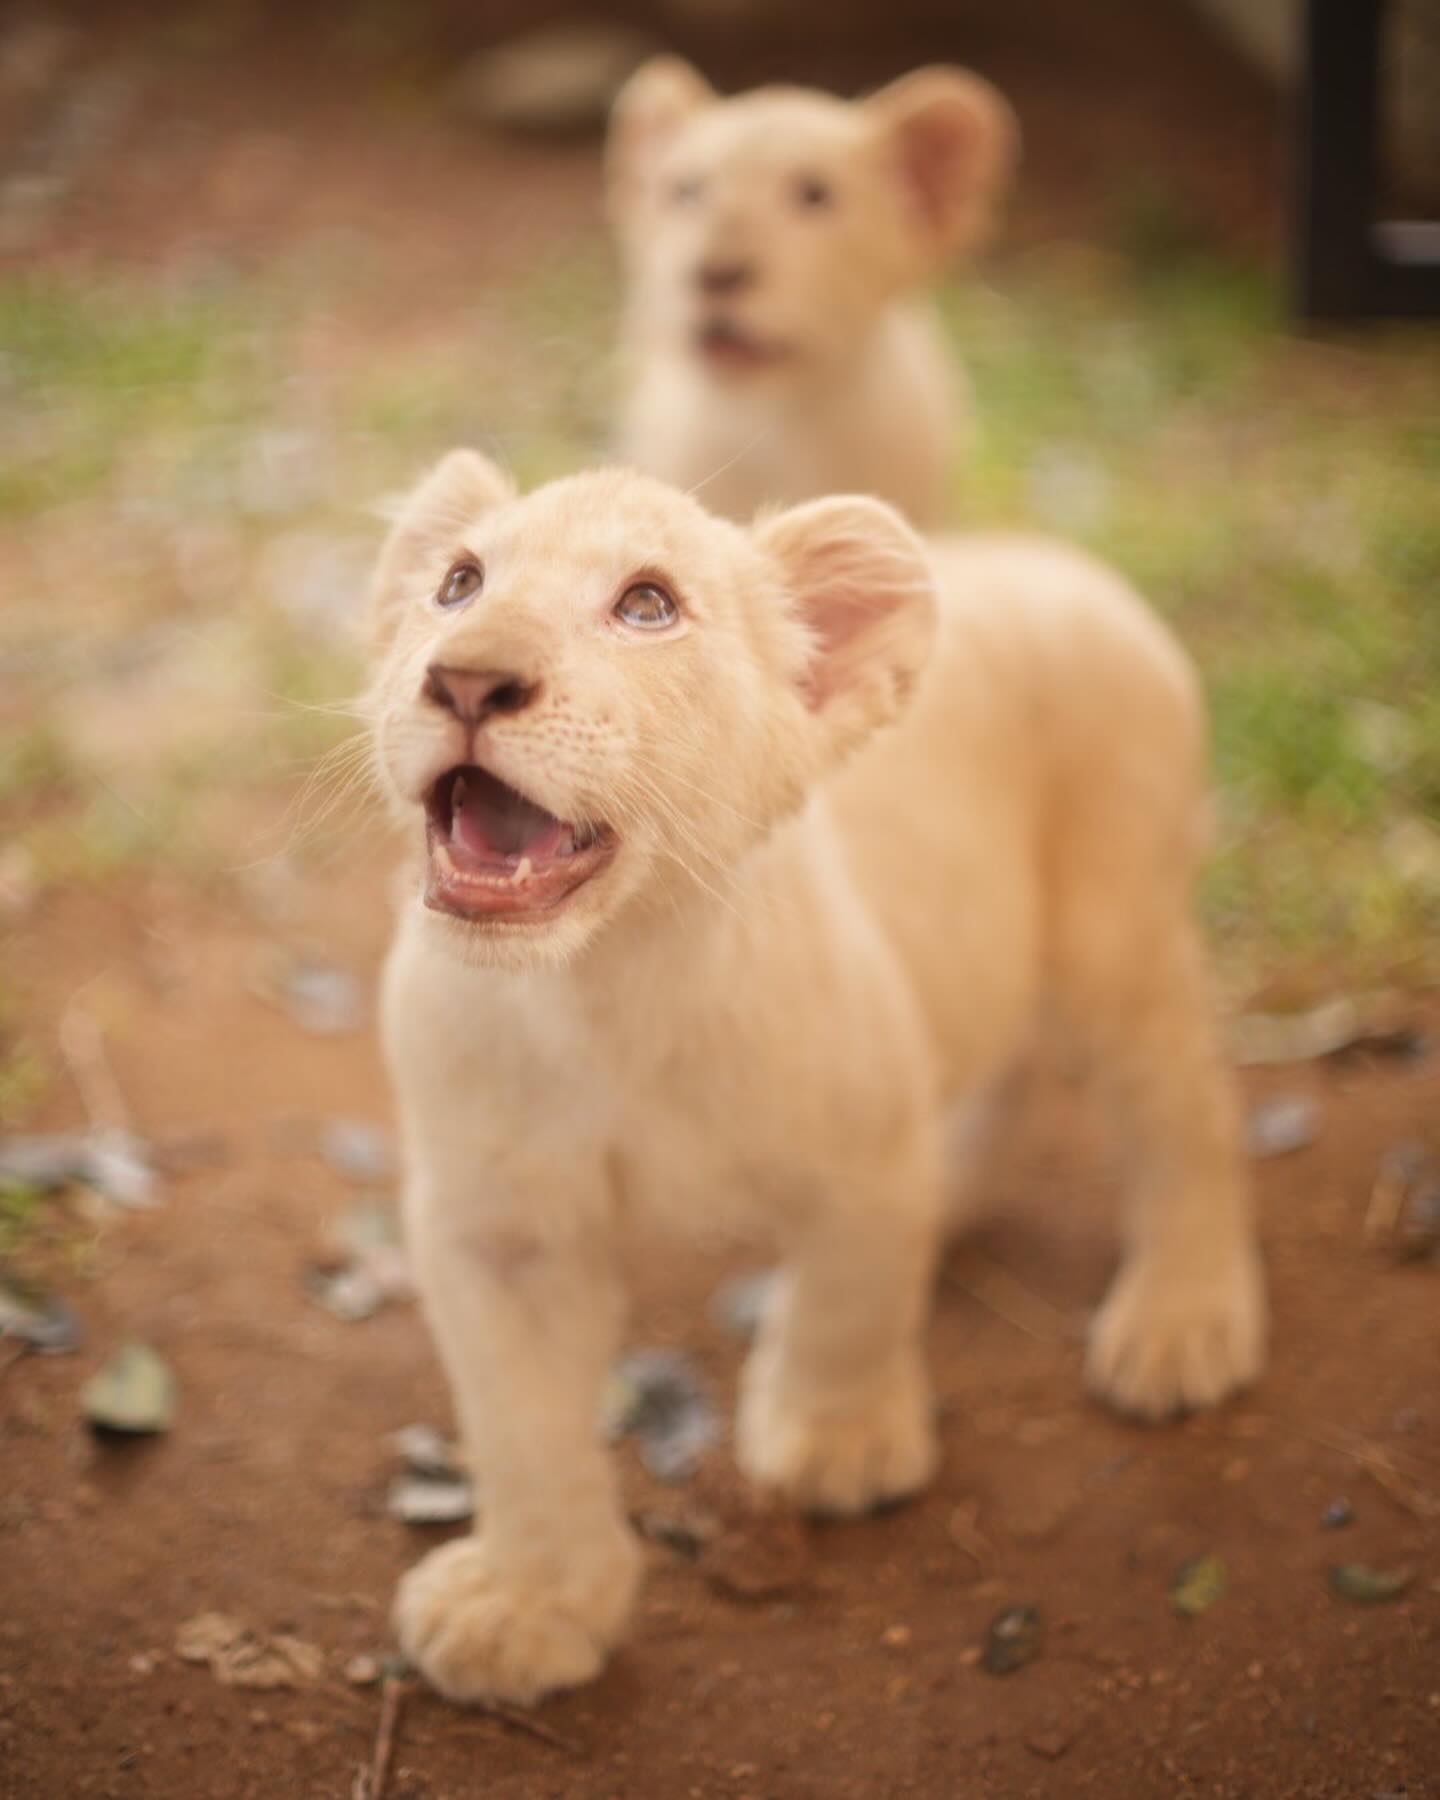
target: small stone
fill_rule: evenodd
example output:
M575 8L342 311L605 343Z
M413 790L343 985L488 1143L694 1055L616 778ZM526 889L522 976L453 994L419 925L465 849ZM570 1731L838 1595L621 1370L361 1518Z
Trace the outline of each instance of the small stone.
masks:
M688 1358L676 1351L657 1349L629 1351L617 1361L612 1371L604 1403L604 1428L608 1437L634 1436L642 1465L659 1480L674 1482L686 1480L693 1474L705 1452L719 1439L721 1423L717 1409Z
M1074 1729L1059 1724L1035 1730L1025 1737L1026 1747L1034 1754L1046 1760L1055 1761L1064 1755L1072 1745L1077 1734Z
M73 1184L84 1184L115 1204L133 1209L145 1209L158 1203L151 1147L133 1134L116 1128L13 1137L0 1141L0 1178L43 1193L57 1192Z
M412 1473L433 1478L452 1478L462 1473L455 1446L435 1427L422 1422L402 1427L387 1438L388 1447L405 1463Z
M1344 1528L1352 1523L1354 1518L1354 1510L1350 1501L1344 1497L1339 1497L1329 1503L1321 1514L1320 1523L1323 1529L1332 1530Z
M408 1473L396 1477L387 1489L386 1508L391 1516L411 1525L430 1525L460 1523L473 1517L475 1510L474 1488L468 1477L459 1474L447 1477L426 1476Z
M779 1279L779 1270L764 1269L737 1276L724 1282L711 1299L709 1310L714 1321L742 1341L751 1341L758 1331L766 1312L772 1303Z
M313 1267L306 1272L305 1283L307 1290L320 1306L337 1318L348 1323L362 1322L374 1316L384 1304L386 1296L380 1283L369 1269L359 1264L348 1264L337 1268Z
M1021 1605L1005 1609L990 1622L980 1659L987 1671L995 1675L1003 1675L1016 1671L1035 1659L1041 1647L1042 1628L1039 1610L1033 1606Z
M1300 1094L1282 1094L1259 1102L1251 1109L1247 1123L1247 1143L1251 1156L1260 1159L1287 1155L1309 1146L1318 1135L1321 1113L1320 1105L1312 1096Z
M14 1278L0 1276L0 1337L14 1338L43 1353L73 1352L83 1340L84 1332L76 1316L64 1302Z
M320 1128L318 1143L321 1156L343 1178L360 1187L382 1186L394 1177L396 1162L393 1142L383 1128L365 1120L337 1118L326 1121Z
M910 1626L903 1624L895 1624L886 1628L882 1634L882 1642L889 1648L902 1648L909 1645L912 1639L912 1630Z
M1362 1604L1385 1603L1400 1597L1414 1584L1417 1571L1412 1567L1407 1566L1388 1571L1379 1570L1364 1564L1354 1563L1331 1567L1329 1579L1332 1590L1350 1600Z
M354 1685L361 1686L375 1685L381 1678L381 1668L379 1660L372 1655L360 1654L349 1659L345 1666L344 1673L347 1680Z
M1395 1146L1383 1158L1371 1192L1365 1227L1367 1241L1387 1251L1398 1262L1421 1262L1440 1259L1440 1163L1424 1145L1407 1143Z
M347 970L314 957L301 957L260 971L259 984L264 997L278 1001L301 1028L315 1035L340 1035L357 1031L364 1022L365 1008L361 986L355 976Z
M170 1366L148 1345L136 1342L122 1345L81 1390L81 1409L92 1429L128 1435L154 1434L168 1431L174 1422L178 1401L178 1386Z

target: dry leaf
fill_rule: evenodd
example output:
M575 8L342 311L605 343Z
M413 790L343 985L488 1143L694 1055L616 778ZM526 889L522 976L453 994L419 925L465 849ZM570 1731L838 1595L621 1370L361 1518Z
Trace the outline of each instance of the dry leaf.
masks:
M1223 1595L1228 1585L1228 1569L1223 1559L1212 1554L1193 1557L1181 1565L1171 1586L1169 1596L1172 1608L1182 1616L1195 1617L1210 1609Z
M188 1662L207 1665L223 1685L261 1689L291 1688L318 1678L324 1667L324 1654L315 1646L290 1634L263 1635L230 1616L210 1611L192 1618L177 1629L174 1646L177 1656Z

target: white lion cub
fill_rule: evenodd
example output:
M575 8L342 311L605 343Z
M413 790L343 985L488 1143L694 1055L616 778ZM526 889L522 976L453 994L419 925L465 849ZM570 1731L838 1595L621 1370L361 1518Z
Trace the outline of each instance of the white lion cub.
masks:
M375 758L416 850L416 885L386 969L383 1031L404 1134L411 1252L481 1497L480 1530L429 1554L402 1583L396 1613L402 1645L444 1694L524 1702L594 1675L626 1626L641 1566L596 1417L620 1323L616 1237L635 1221L712 1222L721 1205L778 1239L784 1273L745 1372L735 1434L743 1470L804 1508L851 1515L921 1487L936 1462L935 1424L920 1342L942 1219L942 1121L1024 1055L1041 1009L1081 1033L1119 1102L1135 1175L1127 1254L1090 1336L1089 1380L1118 1406L1149 1417L1216 1402L1261 1367L1265 1308L1229 1085L1210 1020L1204 961L1186 903L1205 816L1203 731L1192 672L1168 635L1117 578L1083 556L1040 541L977 538L925 548L889 506L863 497L812 502L742 529L647 476L586 473L521 496L478 454L456 451L418 488L385 546L376 581Z
M986 81L953 68L923 68L856 104L800 88L766 88L721 100L689 64L664 56L641 67L616 101L607 153L612 206L629 279L626 341L631 376L618 447L628 463L701 494L711 509L746 520L761 503L797 501L850 490L873 493L896 504L919 526L943 523L963 402L933 309L918 293L951 258L980 240L1014 161L1017 135L1010 107Z

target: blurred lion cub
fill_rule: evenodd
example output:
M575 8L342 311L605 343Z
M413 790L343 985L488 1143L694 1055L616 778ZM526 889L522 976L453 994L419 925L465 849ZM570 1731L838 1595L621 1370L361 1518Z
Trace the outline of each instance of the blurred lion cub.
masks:
M460 450L422 483L391 533L377 572L373 731L377 769L415 848L415 888L386 967L383 1032L405 1140L407 1224L418 1280L482 1499L479 1530L428 1554L402 1583L395 1616L404 1649L448 1696L526 1701L593 1676L627 1623L641 1563L596 1422L621 1319L616 1239L633 1222L712 1225L721 1205L778 1238L784 1270L745 1371L734 1437L744 1471L804 1508L851 1515L921 1487L935 1466L937 1436L921 1341L942 1218L942 1123L949 1108L980 1098L1024 1052L1041 1016L1079 1031L1120 1104L1133 1178L1127 1253L1090 1335L1088 1379L1117 1406L1149 1417L1218 1401L1261 1366L1265 1307L1228 1080L1216 1043L1188 891L1206 814L1203 727L1192 674L1177 646L1117 577L1080 554L1040 541L978 537L925 548L890 507L867 497L816 501L742 529L657 481L623 470L580 475L520 497L492 464Z
M943 523L962 402L933 308L916 294L949 259L977 244L1011 172L1018 139L1011 109L988 82L953 68L923 68L855 104L802 88L766 88L721 100L689 64L664 56L641 67L616 100L607 153L612 206L629 278L627 345L632 377L621 425L618 453L632 465L701 494L712 509L743 520L761 504L860 490L888 499L921 526Z

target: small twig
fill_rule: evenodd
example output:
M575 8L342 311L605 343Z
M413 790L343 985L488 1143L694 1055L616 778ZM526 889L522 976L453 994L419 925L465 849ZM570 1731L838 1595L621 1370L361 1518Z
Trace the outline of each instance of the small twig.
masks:
M980 1501L972 1499L953 1509L947 1528L948 1536L957 1548L970 1557L975 1564L981 1578L987 1577L994 1572L996 1561L994 1546L979 1528Z
M1393 1239L1407 1187L1405 1174L1387 1162L1381 1169L1372 1187L1363 1224L1363 1238L1366 1245L1372 1248L1386 1243Z
M395 1675L384 1678L381 1694L381 1709L370 1767L357 1770L351 1790L351 1800L383 1800L388 1780L401 1706L407 1687L405 1681Z
M496 1703L488 1703L478 1709L506 1727L531 1736L553 1747L572 1755L581 1755L581 1746L528 1714Z
M57 1033L59 1048L78 1090L92 1130L132 1131L133 1119L106 1051L103 1030L93 1014L83 1006L78 993L69 1003L62 1014Z
M1397 1468L1386 1452L1374 1445L1368 1445L1362 1450L1351 1453L1370 1476L1398 1504L1415 1517L1428 1520L1440 1519L1440 1497Z
M965 1257L969 1267L966 1273L947 1272L947 1282L965 1293L985 1308L1023 1332L1045 1342L1067 1341L1074 1335L1069 1322L1061 1311L1027 1287L1005 1269L973 1250Z
M1349 1457L1375 1481L1397 1504L1417 1518L1429 1520L1440 1519L1440 1495L1425 1486L1421 1480L1398 1467L1392 1453L1378 1443L1356 1436L1352 1442L1338 1431L1288 1424L1284 1421L1276 1421L1296 1435Z

